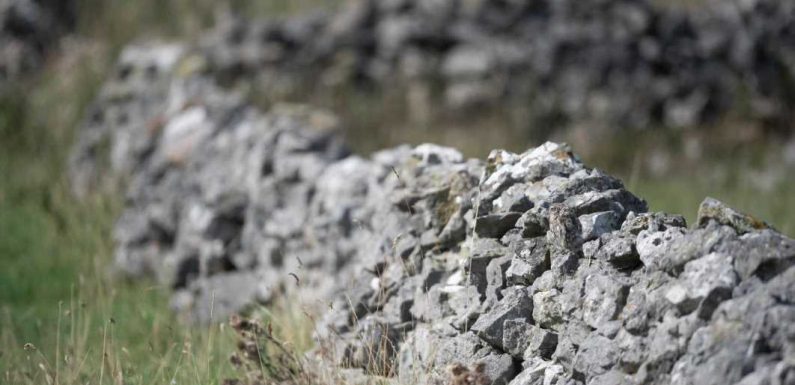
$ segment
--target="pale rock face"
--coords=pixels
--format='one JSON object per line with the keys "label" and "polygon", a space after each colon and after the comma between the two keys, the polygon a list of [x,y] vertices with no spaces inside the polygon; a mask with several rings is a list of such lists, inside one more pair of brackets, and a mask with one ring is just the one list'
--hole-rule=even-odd
{"label": "pale rock face", "polygon": [[636,247],[640,258],[644,265],[651,269],[661,269],[666,265],[665,255],[669,252],[671,244],[681,241],[687,230],[680,228],[669,228],[663,231],[651,232],[648,230],[643,230],[637,235]]}

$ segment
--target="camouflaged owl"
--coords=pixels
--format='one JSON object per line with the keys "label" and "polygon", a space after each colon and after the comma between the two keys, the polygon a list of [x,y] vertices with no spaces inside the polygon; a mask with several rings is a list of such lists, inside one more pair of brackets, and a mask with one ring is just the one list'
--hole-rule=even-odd
{"label": "camouflaged owl", "polygon": [[560,251],[576,251],[582,246],[581,229],[580,223],[573,209],[564,204],[553,204],[548,211],[549,230],[547,234],[547,241],[550,246]]}

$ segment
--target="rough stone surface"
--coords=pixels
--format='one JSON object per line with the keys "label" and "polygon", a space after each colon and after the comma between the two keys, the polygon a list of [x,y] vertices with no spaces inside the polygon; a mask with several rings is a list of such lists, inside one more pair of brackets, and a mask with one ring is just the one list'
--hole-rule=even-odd
{"label": "rough stone surface", "polygon": [[600,240],[602,245],[596,255],[597,259],[607,262],[620,269],[637,267],[641,263],[640,258],[636,249],[634,237],[619,233],[609,233],[603,235]]}
{"label": "rough stone surface", "polygon": [[545,271],[549,269],[548,252],[545,241],[541,238],[536,238],[529,240],[523,241],[515,246],[521,248],[513,255],[510,266],[506,272],[506,278],[508,283],[512,284],[531,285]]}
{"label": "rough stone surface", "polygon": [[503,336],[506,322],[510,320],[522,320],[529,323],[531,318],[532,310],[532,302],[528,295],[526,289],[521,286],[516,286],[503,292],[504,296],[488,313],[481,315],[472,327],[472,329],[479,337],[493,346],[504,350],[503,341]]}
{"label": "rough stone surface", "polygon": [[768,224],[749,215],[741,213],[721,202],[713,198],[706,198],[699,206],[697,221],[698,226],[704,226],[711,221],[715,221],[721,224],[733,227],[738,233],[742,233],[769,228]]}
{"label": "rough stone surface", "polygon": [[527,335],[527,345],[523,354],[523,358],[527,361],[531,361],[534,357],[548,360],[556,350],[558,337],[556,333],[542,328],[541,327],[530,325],[532,326],[528,326]]}
{"label": "rough stone surface", "polygon": [[[82,129],[72,160],[72,175],[76,189],[108,182],[100,166],[106,164],[129,181],[124,211],[116,226],[116,266],[130,276],[151,276],[174,288],[173,307],[193,321],[207,322],[244,309],[247,304],[289,296],[317,312],[315,356],[363,375],[387,375],[409,385],[443,380],[448,365],[482,365],[494,384],[711,383],[786,383],[791,379],[795,316],[795,241],[771,229],[751,227],[726,206],[708,200],[696,228],[687,229],[681,217],[647,212],[645,202],[624,189],[620,181],[584,165],[566,145],[549,142],[519,154],[495,149],[485,161],[464,158],[457,150],[432,145],[402,146],[361,157],[349,154],[335,132],[336,120],[326,113],[304,107],[280,106],[261,113],[191,68],[192,55],[181,46],[131,46],[121,56],[126,75],[106,84]],[[396,46],[417,37],[427,25],[397,20],[384,31]],[[490,61],[480,58],[472,66],[451,62],[449,70],[470,76]]]}

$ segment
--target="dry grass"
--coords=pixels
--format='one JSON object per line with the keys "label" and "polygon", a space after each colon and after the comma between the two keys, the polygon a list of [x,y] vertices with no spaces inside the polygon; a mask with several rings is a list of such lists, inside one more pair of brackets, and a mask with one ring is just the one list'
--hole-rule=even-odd
{"label": "dry grass", "polygon": [[[146,309],[150,304],[143,303],[139,289],[127,293],[112,292],[98,303],[84,301],[80,295],[66,303],[60,302],[50,317],[36,319],[41,323],[39,333],[27,333],[14,317],[11,309],[4,309],[0,340],[4,347],[1,379],[10,384],[142,384],[149,383],[182,384],[213,384],[232,371],[226,363],[225,352],[232,348],[223,324],[201,329],[182,328],[175,323],[172,316],[161,310]],[[119,304],[136,305],[141,312],[130,312],[115,308]]]}

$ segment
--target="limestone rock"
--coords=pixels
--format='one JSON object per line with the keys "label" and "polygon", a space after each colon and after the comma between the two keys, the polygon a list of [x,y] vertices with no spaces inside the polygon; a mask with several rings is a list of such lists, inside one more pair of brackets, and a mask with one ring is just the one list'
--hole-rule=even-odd
{"label": "limestone rock", "polygon": [[528,242],[524,242],[518,252],[513,255],[510,266],[506,272],[506,278],[509,284],[518,285],[532,285],[535,279],[541,276],[541,274],[549,268],[548,253],[545,242],[542,238],[536,238]]}
{"label": "limestone rock", "polygon": [[609,233],[603,235],[600,241],[602,245],[596,254],[597,258],[605,261],[621,269],[630,269],[639,265],[641,261],[633,238],[619,233]]}
{"label": "limestone rock", "polygon": [[741,213],[735,210],[721,202],[713,198],[708,197],[700,204],[698,212],[697,223],[700,226],[705,226],[709,221],[713,220],[723,225],[731,226],[740,233],[745,233],[757,230],[768,229],[770,226],[764,222],[754,218],[746,214]]}
{"label": "limestone rock", "polygon": [[480,316],[476,322],[472,327],[472,331],[485,341],[498,348],[505,350],[503,344],[503,334],[505,330],[505,323],[509,321],[522,320],[529,323],[532,316],[533,308],[533,303],[527,292],[527,289],[521,286],[517,286],[509,289],[491,311]]}

